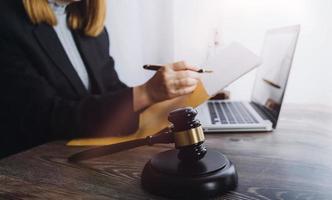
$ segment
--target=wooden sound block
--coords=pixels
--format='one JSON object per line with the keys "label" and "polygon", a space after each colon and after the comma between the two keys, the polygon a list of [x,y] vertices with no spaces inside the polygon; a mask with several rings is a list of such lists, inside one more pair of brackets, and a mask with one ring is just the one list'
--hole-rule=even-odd
{"label": "wooden sound block", "polygon": [[144,189],[145,189],[153,194],[175,198],[194,198],[201,197],[199,198],[213,197],[236,188],[237,184],[237,173],[234,165],[230,162],[228,158],[217,150],[209,149],[207,153],[203,159],[197,162],[187,163],[183,163],[177,158],[178,150],[172,150],[160,153],[153,157],[144,167],[141,180]]}

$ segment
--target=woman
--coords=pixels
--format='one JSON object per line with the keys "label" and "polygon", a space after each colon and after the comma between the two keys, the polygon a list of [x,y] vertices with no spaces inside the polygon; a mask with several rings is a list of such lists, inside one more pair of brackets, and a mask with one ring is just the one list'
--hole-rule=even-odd
{"label": "woman", "polygon": [[16,152],[55,139],[67,139],[75,137],[93,137],[118,134],[122,135],[132,133],[137,129],[139,112],[154,103],[190,93],[194,90],[198,81],[198,74],[192,71],[197,68],[187,66],[184,62],[167,65],[144,84],[136,87],[128,87],[120,81],[114,69],[114,61],[109,55],[109,42],[108,35],[104,27],[105,11],[105,0],[12,0],[0,2],[0,10],[0,90],[2,94],[0,100],[1,134],[1,156]]}

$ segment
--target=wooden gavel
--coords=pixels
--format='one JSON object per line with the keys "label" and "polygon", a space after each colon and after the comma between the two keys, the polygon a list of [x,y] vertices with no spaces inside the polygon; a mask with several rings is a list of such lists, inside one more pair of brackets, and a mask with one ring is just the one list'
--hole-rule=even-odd
{"label": "wooden gavel", "polygon": [[89,159],[103,156],[146,145],[162,144],[175,143],[175,148],[179,150],[178,156],[179,160],[186,162],[190,162],[197,161],[201,159],[205,156],[207,150],[203,144],[205,140],[204,133],[200,123],[196,118],[197,114],[196,110],[190,107],[187,107],[174,110],[169,114],[168,119],[173,125],[151,136],[144,138],[136,140],[100,147],[95,148],[83,151],[73,155],[67,159],[71,162],[76,162]]}

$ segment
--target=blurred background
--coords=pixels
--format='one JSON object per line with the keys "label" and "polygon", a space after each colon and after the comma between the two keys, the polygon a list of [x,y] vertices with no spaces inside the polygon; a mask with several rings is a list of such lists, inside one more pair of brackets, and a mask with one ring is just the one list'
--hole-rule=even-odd
{"label": "blurred background", "polygon": [[[285,97],[285,103],[316,104],[332,105],[332,24],[330,20],[332,16],[332,1],[328,0],[241,0],[183,0],[179,1],[171,0],[108,0],[108,8],[107,27],[110,35],[111,43],[111,55],[115,58],[117,70],[122,81],[132,86],[143,83],[152,76],[153,72],[141,70],[143,64],[171,63],[175,61],[184,60],[193,65],[204,65],[209,55],[219,48],[234,41],[240,42],[255,53],[260,55],[265,33],[268,29],[297,24],[301,24],[301,32]],[[231,99],[249,100],[255,77],[256,71],[252,71],[231,85],[227,89],[231,91]]]}

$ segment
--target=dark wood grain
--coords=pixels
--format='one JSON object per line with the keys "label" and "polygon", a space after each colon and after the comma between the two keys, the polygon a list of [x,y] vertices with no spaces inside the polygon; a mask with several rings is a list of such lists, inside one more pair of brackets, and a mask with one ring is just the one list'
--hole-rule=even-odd
{"label": "dark wood grain", "polygon": [[[282,113],[278,129],[271,133],[225,134],[208,134],[206,143],[208,147],[219,149],[227,155],[237,167],[239,176],[239,184],[238,189],[215,199],[255,200],[280,199],[311,199],[315,200],[326,199],[332,199],[332,108],[321,106],[310,106],[290,105],[285,107]],[[0,199],[164,199],[149,194],[142,190],[140,183],[140,174],[144,165],[154,154],[172,148],[172,145],[161,145],[150,147],[142,147],[108,156],[83,162],[79,164],[68,163],[67,158],[74,153],[87,148],[80,148],[66,147],[64,141],[52,142],[7,158],[0,161]]]}

